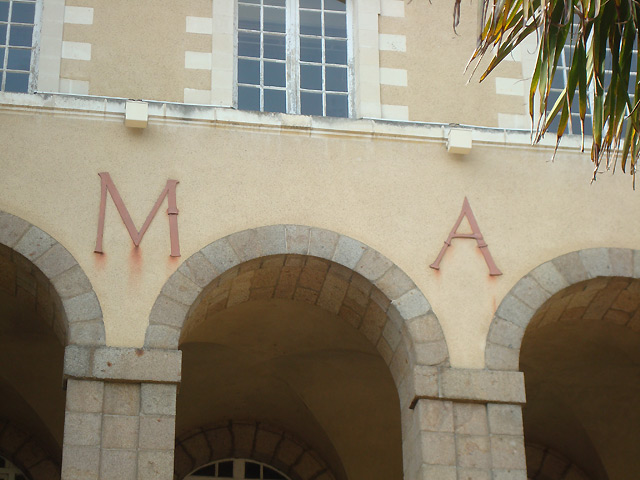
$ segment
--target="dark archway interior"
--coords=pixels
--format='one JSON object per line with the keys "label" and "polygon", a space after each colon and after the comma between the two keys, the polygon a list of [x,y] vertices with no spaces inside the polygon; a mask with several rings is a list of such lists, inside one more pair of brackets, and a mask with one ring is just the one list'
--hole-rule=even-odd
{"label": "dark archway interior", "polygon": [[64,347],[61,340],[63,333],[54,334],[54,324],[62,313],[59,307],[60,301],[50,283],[36,267],[23,257],[4,246],[0,246],[0,454],[27,472],[39,464],[40,478],[46,478],[57,470],[58,478],[61,459],[65,404],[65,395],[62,385]]}
{"label": "dark archway interior", "polygon": [[218,288],[205,291],[187,320],[180,347],[183,352],[183,372],[177,407],[177,437],[195,429],[232,420],[262,422],[279,427],[309,445],[328,465],[336,479],[359,478],[377,479],[402,478],[402,462],[399,399],[389,368],[373,344],[357,329],[338,315],[302,299],[269,298],[249,300],[220,309]]}
{"label": "dark archway interior", "polygon": [[633,478],[640,474],[640,280],[614,277],[602,277],[576,284],[554,295],[535,314],[526,331],[521,349],[520,366],[525,375],[527,403],[523,410],[528,469],[529,478],[537,480],[568,478],[570,470],[575,477],[595,480]]}

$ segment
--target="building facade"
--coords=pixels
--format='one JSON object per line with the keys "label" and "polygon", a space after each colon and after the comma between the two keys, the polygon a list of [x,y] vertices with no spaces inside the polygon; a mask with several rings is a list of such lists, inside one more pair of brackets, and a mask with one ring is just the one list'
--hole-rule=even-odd
{"label": "building facade", "polygon": [[531,147],[526,94],[535,44],[525,45],[481,85],[462,76],[478,27],[475,5],[465,7],[457,34],[450,29],[452,5],[400,0],[1,0],[0,5],[0,145],[0,357],[0,478],[15,480],[203,480],[212,478],[313,480],[454,479],[632,479],[640,472],[640,269],[638,198],[627,175],[604,172],[591,184],[592,165],[577,136],[565,138],[553,162],[554,138]]}

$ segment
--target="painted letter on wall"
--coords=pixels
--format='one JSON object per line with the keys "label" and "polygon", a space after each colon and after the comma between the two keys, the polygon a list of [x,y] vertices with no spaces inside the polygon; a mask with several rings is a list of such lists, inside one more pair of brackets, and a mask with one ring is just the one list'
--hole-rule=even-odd
{"label": "painted letter on wall", "polygon": [[[466,238],[475,239],[486,262],[489,268],[489,275],[494,276],[503,275],[496,265],[483,238],[478,225],[467,198],[465,197],[460,215],[459,216],[436,260],[430,267],[439,271],[441,261],[444,256],[447,249],[451,244],[452,239],[457,238]],[[457,231],[466,216],[473,233],[457,233]]]}
{"label": "painted letter on wall", "polygon": [[168,180],[164,189],[158,198],[142,227],[139,232],[135,227],[130,215],[117,189],[108,172],[101,172],[99,175],[101,179],[101,196],[96,244],[94,252],[103,253],[102,243],[104,230],[105,216],[107,193],[110,193],[114,203],[120,215],[135,246],[138,247],[142,239],[165,197],[167,197],[168,203],[168,208],[167,213],[169,218],[171,249],[170,255],[174,257],[179,257],[180,253],[177,218],[178,212],[176,200],[176,187],[179,182],[176,180]]}

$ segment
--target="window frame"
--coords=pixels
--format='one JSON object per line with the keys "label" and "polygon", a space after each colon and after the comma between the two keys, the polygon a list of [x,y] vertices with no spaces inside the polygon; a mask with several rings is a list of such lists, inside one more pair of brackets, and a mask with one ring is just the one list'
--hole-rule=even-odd
{"label": "window frame", "polygon": [[[285,0],[285,46],[286,52],[285,67],[286,85],[284,89],[286,93],[286,114],[301,115],[301,99],[300,70],[301,64],[300,55],[299,0]],[[356,87],[354,48],[355,37],[354,24],[355,19],[354,10],[354,0],[345,0],[347,59],[345,66],[347,70],[347,117],[330,117],[333,118],[354,118],[356,113],[355,85]],[[238,108],[238,74],[239,0],[234,0],[234,30],[233,57],[234,61],[233,80],[233,108],[244,111]],[[326,93],[323,75],[323,112],[322,116],[326,116],[326,102],[325,97]],[[264,80],[264,73],[262,68],[260,74],[260,89],[263,90]],[[268,113],[263,110],[263,103],[261,100],[261,112]],[[321,65],[325,65],[324,61]]]}
{"label": "window frame", "polygon": [[[34,11],[33,28],[30,48],[31,52],[29,71],[29,78],[26,92],[17,92],[5,90],[6,80],[6,73],[11,70],[7,69],[8,61],[8,51],[11,46],[7,43],[1,47],[5,50],[3,62],[0,66],[0,94],[6,93],[17,94],[31,94],[36,91],[38,80],[38,68],[40,52],[40,43],[42,20],[43,0],[4,0],[9,6],[9,12],[6,25],[12,24],[11,19],[11,12],[14,3],[27,3],[34,4]],[[23,22],[15,22],[19,24],[26,24]]]}
{"label": "window frame", "polygon": [[[224,459],[215,460],[199,466],[186,476],[184,480],[216,480],[220,479],[235,480],[247,480],[246,475],[245,464],[248,462],[253,463],[272,470],[276,472],[287,480],[291,478],[279,469],[267,463],[248,458],[222,458]],[[226,462],[233,462],[233,477],[222,477],[218,475],[211,476],[197,475],[193,475],[203,468]]]}
{"label": "window frame", "polygon": [[[549,98],[554,100],[548,103],[547,114],[551,111],[554,105],[562,91],[566,87],[568,80],[567,74],[573,60],[573,40],[571,44],[565,44],[562,49],[558,65],[554,77],[554,81],[558,75],[562,75],[562,81],[560,87],[555,87],[552,82],[551,88],[554,95]],[[587,107],[585,117],[585,136],[593,137],[593,114],[594,92],[595,85],[593,80],[587,90]],[[579,104],[576,92],[567,124],[565,134],[572,135],[581,135],[580,121],[574,122],[574,117],[579,117]],[[612,72],[610,63],[612,58],[608,49],[605,64],[605,85],[608,86],[611,79]],[[640,72],[634,72],[632,67],[631,75],[633,78],[633,83],[630,78],[629,89],[629,93],[632,97],[635,89],[635,82],[637,82]],[[552,123],[549,129],[550,132],[557,132],[557,127],[560,117],[559,113]],[[592,41],[592,33],[587,39],[587,43],[586,48],[589,49]],[[638,45],[634,45],[633,54],[637,56],[639,50]]]}

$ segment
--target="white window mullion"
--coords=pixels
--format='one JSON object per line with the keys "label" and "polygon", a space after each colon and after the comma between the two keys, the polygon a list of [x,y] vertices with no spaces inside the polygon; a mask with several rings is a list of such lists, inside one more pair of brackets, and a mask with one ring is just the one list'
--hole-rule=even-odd
{"label": "white window mullion", "polygon": [[324,0],[321,0],[321,38],[322,60],[321,70],[322,86],[322,90],[321,94],[322,98],[322,114],[326,116],[326,76],[325,71],[326,63],[326,43],[325,20],[325,15]]}
{"label": "white window mullion", "polygon": [[299,21],[299,5],[298,0],[287,0],[286,9],[286,50],[287,54],[286,63],[286,73],[287,77],[286,81],[287,101],[287,113],[300,114],[300,61],[299,52],[300,48]]}
{"label": "white window mullion", "polygon": [[264,111],[264,70],[265,66],[264,61],[264,37],[265,33],[264,24],[264,19],[265,15],[264,8],[264,0],[260,0],[260,57],[259,61],[260,71],[260,111]]}
{"label": "white window mullion", "polygon": [[348,116],[350,117],[354,115],[355,109],[355,61],[353,45],[355,41],[354,20],[354,16],[353,7],[354,1],[346,0],[346,14],[347,36],[347,68],[348,76],[347,81],[348,109]]}
{"label": "white window mullion", "polygon": [[6,75],[8,63],[9,49],[9,40],[10,34],[12,13],[13,1],[9,2],[7,21],[6,35],[4,49],[4,56],[2,68],[2,84],[0,87],[0,91],[5,91],[6,79]]}

